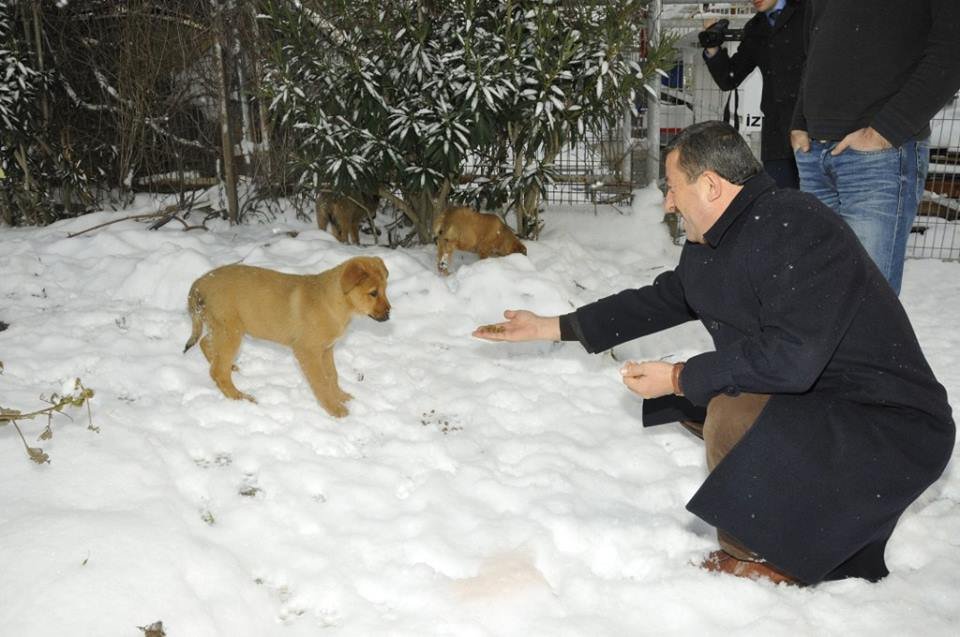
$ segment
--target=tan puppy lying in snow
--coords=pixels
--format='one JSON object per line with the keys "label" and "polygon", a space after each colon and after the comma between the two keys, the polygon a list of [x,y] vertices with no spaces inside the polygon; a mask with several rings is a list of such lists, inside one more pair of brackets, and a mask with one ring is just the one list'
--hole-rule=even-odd
{"label": "tan puppy lying in snow", "polygon": [[478,254],[481,259],[491,256],[504,256],[515,253],[526,254],[526,249],[510,228],[496,214],[482,213],[466,207],[448,208],[434,220],[433,232],[437,242],[437,266],[440,273],[444,275],[449,274],[449,263],[454,251],[458,249]]}
{"label": "tan puppy lying in snow", "polygon": [[317,275],[292,275],[261,268],[236,264],[217,268],[202,276],[193,283],[188,296],[188,307],[192,321],[192,333],[184,348],[184,353],[199,340],[202,352],[210,364],[210,376],[228,398],[255,401],[253,397],[238,390],[232,380],[233,364],[244,334],[276,342],[291,347],[317,399],[328,413],[338,418],[348,413],[345,403],[353,397],[339,387],[332,346],[343,333],[354,314],[366,315],[378,321],[388,321],[390,308],[385,289],[388,271],[379,257],[356,257]]}

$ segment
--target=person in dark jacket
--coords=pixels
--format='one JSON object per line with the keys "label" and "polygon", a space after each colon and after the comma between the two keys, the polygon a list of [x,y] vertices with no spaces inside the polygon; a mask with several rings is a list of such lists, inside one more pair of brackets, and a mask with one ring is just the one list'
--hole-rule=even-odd
{"label": "person in dark jacket", "polygon": [[887,575],[883,550],[902,512],[941,475],[951,455],[956,431],[946,393],[930,369],[902,305],[848,225],[811,194],[775,187],[737,132],[722,122],[705,122],[686,128],[668,148],[666,206],[684,217],[688,237],[676,269],[660,274],[651,285],[606,297],[560,317],[544,317],[525,310],[506,310],[504,323],[476,328],[474,336],[490,340],[577,340],[591,353],[696,319],[711,333],[715,348],[680,363],[654,362],[628,363],[621,369],[626,386],[644,398],[644,425],[680,420],[706,408],[703,429],[709,475],[686,508],[718,529],[721,550],[712,552],[702,566],[734,574],[809,584],[852,576],[875,581]]}
{"label": "person in dark jacket", "polygon": [[745,24],[737,51],[730,57],[724,47],[705,47],[703,56],[709,71],[720,89],[726,91],[734,90],[759,66],[763,81],[760,109],[763,114],[761,133],[761,159],[765,169],[781,188],[799,188],[799,183],[796,163],[790,141],[790,129],[804,62],[803,34],[804,22],[804,4],[799,0],[752,0],[757,13]]}
{"label": "person in dark jacket", "polygon": [[922,197],[929,159],[930,120],[960,88],[960,3],[956,0],[878,0],[868,3],[852,0],[808,0],[805,37],[806,65],[794,115],[791,134],[803,191],[811,192],[836,211],[852,227],[897,294],[901,286],[908,237]]}

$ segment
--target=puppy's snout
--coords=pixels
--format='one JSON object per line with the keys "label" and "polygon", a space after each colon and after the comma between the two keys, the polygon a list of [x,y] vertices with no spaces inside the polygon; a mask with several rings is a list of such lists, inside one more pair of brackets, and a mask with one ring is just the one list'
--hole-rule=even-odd
{"label": "puppy's snout", "polygon": [[375,320],[382,322],[389,320],[391,308],[390,304],[386,304],[381,308],[375,308],[374,312],[371,312],[369,316]]}

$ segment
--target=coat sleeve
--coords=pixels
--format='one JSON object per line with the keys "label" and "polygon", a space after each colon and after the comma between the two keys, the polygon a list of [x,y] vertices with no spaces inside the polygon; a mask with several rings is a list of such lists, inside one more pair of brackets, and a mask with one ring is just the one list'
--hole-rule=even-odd
{"label": "coat sleeve", "polygon": [[[804,66],[801,76],[791,123],[790,130],[796,130],[807,131],[807,125],[804,110],[804,90],[806,70],[806,66]],[[809,3],[805,5],[804,16],[804,21],[802,31],[803,56],[805,60],[810,50],[810,36],[815,24],[814,11],[815,13],[815,7],[814,3]]]}
{"label": "coat sleeve", "polygon": [[929,124],[930,120],[956,92],[960,86],[960,57],[957,50],[960,39],[960,3],[956,0],[932,0],[930,4],[931,10],[931,29],[927,39],[923,55],[911,74],[905,79],[899,92],[892,97],[875,116],[871,123],[872,127],[897,148]]}
{"label": "coat sleeve", "polygon": [[770,217],[755,221],[752,240],[746,245],[744,271],[760,308],[756,332],[716,351],[700,354],[687,360],[679,381],[686,397],[696,404],[705,405],[718,393],[735,395],[741,392],[795,394],[809,390],[824,370],[869,291],[867,285],[869,264],[862,263],[869,258],[847,226],[840,227],[820,216],[812,215],[799,229]]}
{"label": "coat sleeve", "polygon": [[663,330],[697,318],[686,303],[681,278],[676,271],[668,271],[658,276],[652,284],[642,288],[626,290],[578,308],[574,315],[579,326],[578,338],[588,352],[597,353],[633,339]]}
{"label": "coat sleeve", "polygon": [[725,47],[721,47],[717,53],[711,58],[704,57],[708,70],[719,88],[724,91],[735,90],[743,81],[757,66],[756,39],[752,37],[746,37],[739,45],[737,52],[730,56]]}

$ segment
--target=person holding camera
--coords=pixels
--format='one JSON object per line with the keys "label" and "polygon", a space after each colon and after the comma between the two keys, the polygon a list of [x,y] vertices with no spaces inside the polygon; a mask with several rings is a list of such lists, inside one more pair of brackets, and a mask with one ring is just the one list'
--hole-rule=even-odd
{"label": "person holding camera", "polygon": [[908,237],[922,197],[929,159],[930,120],[960,88],[960,2],[956,0],[878,0],[868,3],[851,0],[812,0],[807,11],[805,39],[807,62],[793,120],[791,139],[799,170],[801,186],[832,208],[851,226],[896,293],[900,291]]}
{"label": "person holding camera", "polygon": [[765,170],[780,187],[798,188],[799,184],[796,164],[790,142],[790,126],[804,63],[803,41],[804,5],[798,0],[751,0],[757,12],[744,26],[737,51],[731,56],[721,44],[737,36],[727,28],[728,21],[708,22],[704,31],[699,34],[699,40],[704,49],[704,59],[709,71],[720,89],[727,91],[735,90],[758,66],[763,79],[761,106],[763,117],[761,132],[761,159]]}

